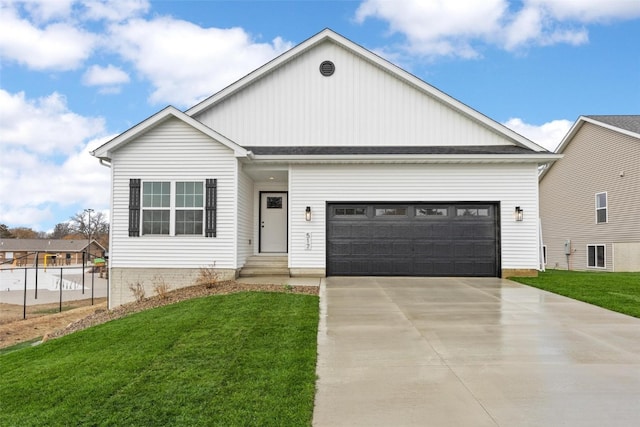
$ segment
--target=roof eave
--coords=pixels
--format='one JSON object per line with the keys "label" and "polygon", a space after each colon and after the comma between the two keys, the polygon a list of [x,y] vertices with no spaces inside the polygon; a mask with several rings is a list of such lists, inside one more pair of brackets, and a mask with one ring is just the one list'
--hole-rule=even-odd
{"label": "roof eave", "polygon": [[209,127],[189,116],[172,106],[169,106],[124,132],[96,149],[90,152],[91,155],[100,159],[110,161],[114,151],[130,142],[144,133],[158,126],[167,120],[173,118],[177,118],[192,127],[231,149],[236,157],[247,157],[247,150]]}
{"label": "roof eave", "polygon": [[400,155],[381,155],[377,154],[359,155],[254,155],[251,159],[252,163],[346,163],[464,163],[529,163],[544,164],[554,162],[563,156],[551,153],[542,153],[540,154],[511,154],[501,155],[479,154],[454,155],[450,154],[422,154]]}

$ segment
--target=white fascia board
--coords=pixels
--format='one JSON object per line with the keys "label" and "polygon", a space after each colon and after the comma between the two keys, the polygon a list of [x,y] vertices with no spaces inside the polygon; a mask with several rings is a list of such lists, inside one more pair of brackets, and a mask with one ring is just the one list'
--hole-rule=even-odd
{"label": "white fascia board", "polygon": [[516,154],[495,156],[479,154],[461,155],[436,154],[426,155],[318,155],[309,156],[305,155],[282,156],[274,155],[256,155],[251,158],[252,163],[258,164],[265,163],[278,163],[280,164],[303,163],[403,163],[407,164],[414,163],[530,163],[543,164],[550,163],[562,158],[562,155],[546,153],[531,155],[522,155]]}
{"label": "white fascia board", "polygon": [[268,73],[325,40],[330,40],[346,49],[363,58],[401,79],[426,94],[441,101],[457,111],[486,127],[510,139],[515,145],[527,148],[537,152],[546,152],[547,150],[537,144],[443,92],[403,69],[361,46],[329,29],[325,29],[244,77],[229,86],[186,111],[187,115],[192,116],[204,110],[241,90]]}
{"label": "white fascia board", "polygon": [[161,124],[171,118],[176,118],[182,121],[234,151],[235,157],[246,157],[247,150],[205,125],[189,116],[172,106],[169,106],[131,128],[89,153],[93,156],[105,160],[110,160],[112,152],[148,131]]}

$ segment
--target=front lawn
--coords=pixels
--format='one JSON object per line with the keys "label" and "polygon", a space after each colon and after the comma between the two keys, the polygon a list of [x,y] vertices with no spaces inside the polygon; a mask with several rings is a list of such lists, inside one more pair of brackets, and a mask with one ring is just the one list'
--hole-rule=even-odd
{"label": "front lawn", "polygon": [[514,277],[509,279],[525,284],[589,303],[618,312],[640,318],[640,273],[583,272],[559,270],[548,270],[545,272],[541,272],[537,278],[529,277]]}
{"label": "front lawn", "polygon": [[133,425],[137,426],[184,425],[302,426],[311,424],[315,387],[316,344],[318,319],[318,296],[278,293],[250,292],[196,299],[143,312],[82,331],[34,347],[19,350],[0,356],[0,425],[13,426],[48,425]]}

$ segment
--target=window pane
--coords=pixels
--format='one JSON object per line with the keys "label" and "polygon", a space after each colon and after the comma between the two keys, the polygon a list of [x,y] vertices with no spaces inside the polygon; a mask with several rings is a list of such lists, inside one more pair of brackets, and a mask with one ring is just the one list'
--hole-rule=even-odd
{"label": "window pane", "polygon": [[588,267],[595,267],[595,246],[588,246]]}
{"label": "window pane", "polygon": [[470,208],[457,208],[456,211],[456,216],[477,216],[488,217],[490,216],[490,212],[489,208],[474,208],[468,207]]}
{"label": "window pane", "polygon": [[366,208],[362,207],[345,207],[337,208],[338,207],[334,208],[334,215],[339,216],[362,216],[366,215]]}
{"label": "window pane", "polygon": [[606,209],[599,209],[596,211],[597,215],[597,223],[606,223],[607,221]]}
{"label": "window pane", "polygon": [[169,224],[170,211],[166,210],[143,210],[143,215],[142,234],[169,234]]}
{"label": "window pane", "polygon": [[416,216],[447,216],[448,212],[447,208],[416,208]]}
{"label": "window pane", "polygon": [[596,257],[597,267],[600,267],[604,268],[605,266],[605,247],[601,245],[596,246],[597,259]]}
{"label": "window pane", "polygon": [[176,182],[176,207],[203,207],[203,187],[202,182]]}
{"label": "window pane", "polygon": [[176,235],[201,235],[203,228],[203,211],[199,210],[176,210]]}
{"label": "window pane", "polygon": [[143,207],[170,207],[170,182],[143,182]]}
{"label": "window pane", "polygon": [[396,208],[376,208],[375,213],[376,216],[406,216],[407,214],[407,208],[403,207],[400,207]]}
{"label": "window pane", "polygon": [[599,208],[606,208],[607,204],[606,195],[606,193],[600,193],[596,194],[596,207]]}

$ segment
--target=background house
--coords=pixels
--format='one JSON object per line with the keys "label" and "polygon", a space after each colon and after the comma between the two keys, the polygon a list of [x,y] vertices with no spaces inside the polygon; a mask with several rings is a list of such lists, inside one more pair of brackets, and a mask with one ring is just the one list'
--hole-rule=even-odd
{"label": "background house", "polygon": [[547,268],[581,270],[640,271],[640,115],[606,116],[580,116],[556,151],[564,155],[563,159],[555,163],[543,171],[540,177],[540,212],[542,224],[542,234],[546,250]]}
{"label": "background house", "polygon": [[[27,266],[44,265],[46,255],[47,260],[47,265],[55,265],[82,264],[83,260],[83,253],[86,252],[89,242],[85,239],[75,239],[71,240],[61,239],[0,239],[0,265],[12,264],[15,259],[16,265]],[[105,248],[96,241],[92,239],[90,247],[90,260],[105,256]]]}
{"label": "background house", "polygon": [[96,149],[92,154],[111,167],[110,305],[118,305],[134,299],[128,286],[139,283],[151,290],[156,279],[176,287],[192,285],[202,267],[214,267],[223,278],[246,274],[248,266],[276,262],[291,276],[474,276],[499,277],[519,274],[536,275],[539,267],[538,167],[559,157],[331,30],[324,30],[183,113],[169,106]]}

